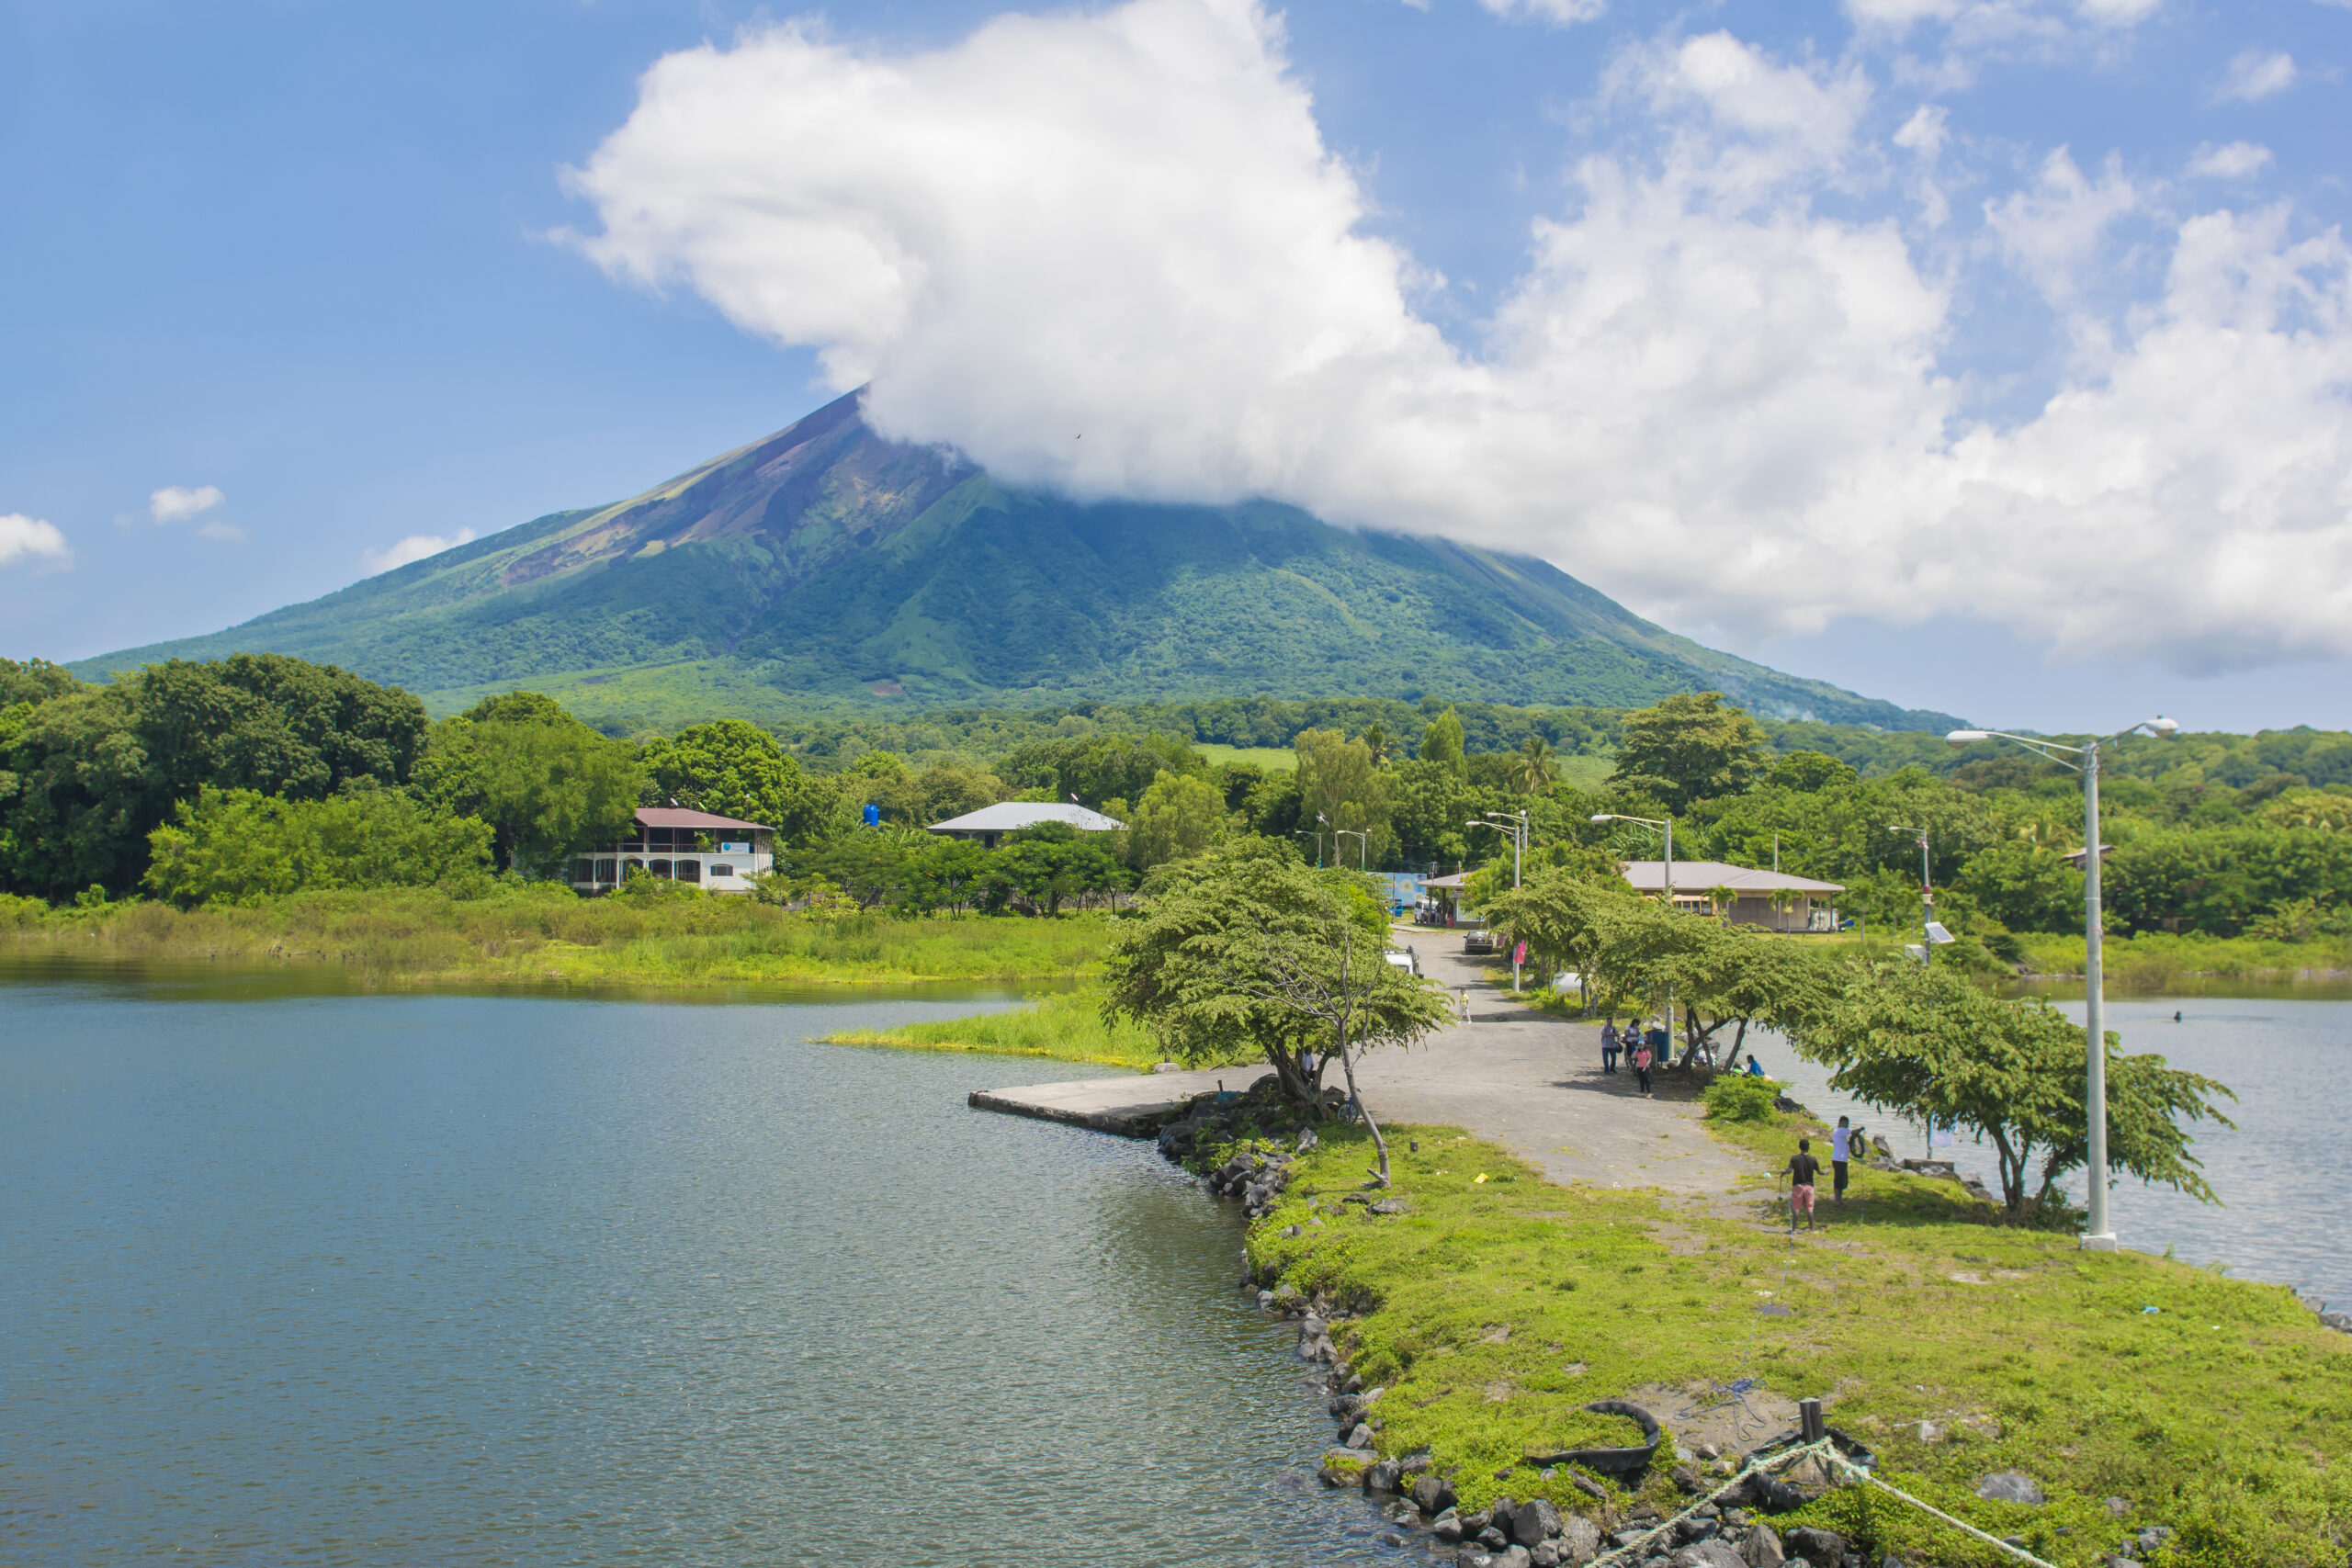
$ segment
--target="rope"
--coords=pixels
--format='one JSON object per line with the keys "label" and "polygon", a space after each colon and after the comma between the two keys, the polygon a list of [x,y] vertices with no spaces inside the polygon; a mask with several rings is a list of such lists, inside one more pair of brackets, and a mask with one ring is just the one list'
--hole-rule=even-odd
{"label": "rope", "polygon": [[1990,1534],[1901,1491],[1833,1452],[1830,1457],[1834,1462],[1861,1481],[1878,1488],[1943,1522],[2038,1568],[2054,1567],[2024,1549]]}
{"label": "rope", "polygon": [[1633,1540],[1594,1558],[1589,1568],[1600,1568],[1644,1550],[1652,1541],[1718,1498],[1742,1485],[1751,1475],[1790,1463],[1813,1453],[1827,1451],[1835,1453],[1827,1438],[1767,1459],[1754,1461],[1736,1475],[1693,1503],[1689,1508],[1657,1526]]}

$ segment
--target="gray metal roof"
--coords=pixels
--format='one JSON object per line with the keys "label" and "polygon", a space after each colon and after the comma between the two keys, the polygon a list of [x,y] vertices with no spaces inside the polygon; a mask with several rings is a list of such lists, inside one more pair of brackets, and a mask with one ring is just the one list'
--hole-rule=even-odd
{"label": "gray metal roof", "polygon": [[1126,826],[1123,822],[1074,804],[1042,802],[1003,802],[931,825],[929,831],[949,833],[1012,831],[1049,822],[1062,822],[1086,832],[1115,831]]}
{"label": "gray metal roof", "polygon": [[[1728,886],[1736,893],[1767,895],[1781,889],[1802,894],[1832,894],[1846,891],[1842,885],[1712,861],[1686,861],[1677,858],[1673,867],[1673,884],[1678,894],[1700,894],[1717,886]],[[1664,862],[1657,860],[1625,862],[1621,872],[1626,881],[1636,889],[1646,893],[1664,890]]]}

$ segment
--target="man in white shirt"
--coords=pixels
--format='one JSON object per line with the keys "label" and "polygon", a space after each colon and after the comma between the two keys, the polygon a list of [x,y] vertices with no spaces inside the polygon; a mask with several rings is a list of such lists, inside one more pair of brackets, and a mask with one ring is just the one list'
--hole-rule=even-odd
{"label": "man in white shirt", "polygon": [[1849,1117],[1841,1115],[1832,1134],[1833,1201],[1841,1204],[1849,1181],[1851,1134]]}

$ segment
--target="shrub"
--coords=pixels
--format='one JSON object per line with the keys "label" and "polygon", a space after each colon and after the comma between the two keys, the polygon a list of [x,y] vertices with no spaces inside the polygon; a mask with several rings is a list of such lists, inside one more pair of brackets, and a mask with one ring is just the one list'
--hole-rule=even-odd
{"label": "shrub", "polygon": [[1770,1122],[1774,1113],[1774,1103],[1784,1087],[1774,1080],[1740,1073],[1719,1075],[1705,1089],[1703,1097],[1708,1119],[1745,1122]]}

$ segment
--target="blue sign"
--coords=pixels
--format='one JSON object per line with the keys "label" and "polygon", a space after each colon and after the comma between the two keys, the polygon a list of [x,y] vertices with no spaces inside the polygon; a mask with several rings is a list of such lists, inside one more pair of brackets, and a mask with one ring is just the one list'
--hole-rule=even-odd
{"label": "blue sign", "polygon": [[863,807],[863,821],[866,827],[877,827],[879,819],[879,810],[876,805],[869,803]]}

